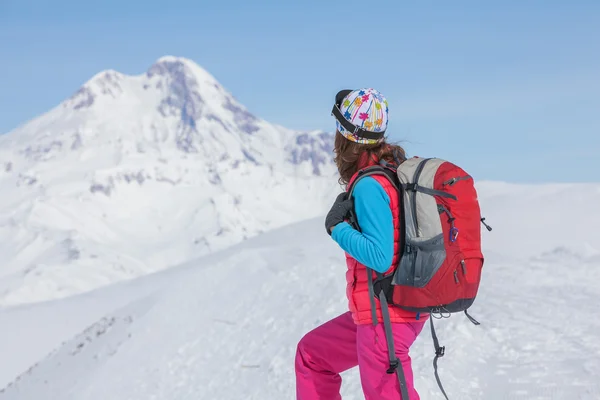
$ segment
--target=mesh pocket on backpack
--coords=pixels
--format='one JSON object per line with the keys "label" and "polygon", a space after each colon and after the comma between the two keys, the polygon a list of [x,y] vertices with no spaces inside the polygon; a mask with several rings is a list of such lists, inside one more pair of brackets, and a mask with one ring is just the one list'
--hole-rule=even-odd
{"label": "mesh pocket on backpack", "polygon": [[430,239],[418,241],[408,237],[406,239],[406,245],[399,266],[394,274],[393,285],[406,285],[420,288],[426,286],[442,265],[446,257],[446,253],[444,245],[444,236],[441,234]]}

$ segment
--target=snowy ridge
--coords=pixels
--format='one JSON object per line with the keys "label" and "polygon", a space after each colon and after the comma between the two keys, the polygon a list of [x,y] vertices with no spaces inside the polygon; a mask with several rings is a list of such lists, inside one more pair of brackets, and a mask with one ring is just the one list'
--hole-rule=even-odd
{"label": "snowy ridge", "polygon": [[129,76],[110,69],[95,75],[71,97],[48,112],[0,138],[0,253],[4,256],[0,272],[0,306],[64,297],[162,269],[226,247],[268,230],[322,214],[337,191],[332,154],[332,135],[322,132],[296,132],[269,123],[253,115],[219,84],[213,76],[190,60],[169,56],[158,59],[143,75]]}
{"label": "snowy ridge", "polygon": [[[346,310],[344,254],[323,230],[321,217],[272,231],[181,266],[71,298],[0,310],[0,325],[12,328],[0,330],[0,352],[15,362],[0,364],[0,400],[51,398],[59,400],[90,399],[136,400],[149,399],[294,399],[293,360],[297,341],[311,328]],[[600,322],[593,316],[600,299],[600,237],[596,232],[600,217],[597,207],[600,196],[600,184],[578,185],[518,185],[483,182],[479,190],[484,215],[495,230],[483,233],[486,262],[480,295],[470,311],[483,325],[475,327],[460,315],[436,323],[441,344],[446,346],[446,356],[439,361],[440,375],[451,399],[591,400],[600,398],[600,344],[597,339]],[[423,400],[441,399],[431,368],[433,350],[428,330],[424,329],[411,352],[418,389]],[[343,399],[362,400],[357,369],[343,373]],[[556,234],[555,226],[568,234]]]}

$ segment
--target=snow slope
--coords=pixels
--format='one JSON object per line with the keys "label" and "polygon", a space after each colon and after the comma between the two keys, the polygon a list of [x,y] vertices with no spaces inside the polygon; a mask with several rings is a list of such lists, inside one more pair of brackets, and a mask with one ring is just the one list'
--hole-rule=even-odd
{"label": "snow slope", "polygon": [[[0,353],[6,361],[0,364],[0,400],[41,399],[137,400],[206,399],[294,399],[293,358],[297,341],[311,328],[346,310],[343,254],[324,232],[321,217],[273,231],[181,266],[71,298],[0,310],[0,335]],[[600,184],[548,185],[534,186],[484,182],[478,186],[485,217],[495,230],[482,233],[487,260],[480,296],[470,311],[483,324],[476,327],[460,316],[437,322],[439,338],[446,347],[446,356],[440,360],[440,374],[451,399],[544,399],[600,399],[600,386],[596,380],[600,373],[600,321],[593,316],[600,301],[600,211]],[[426,328],[412,350],[417,386],[423,400],[442,398],[434,381],[431,364],[433,348]],[[357,369],[344,373],[343,399],[362,399]]]}
{"label": "snow slope", "polygon": [[141,75],[129,76],[110,70],[99,73],[83,85],[73,96],[46,113],[0,138],[0,253],[3,261],[0,267],[0,306],[64,297],[166,268],[224,248],[265,231],[324,213],[332,194],[339,191],[334,175],[332,135],[322,132],[296,132],[269,123],[253,115],[216,81],[214,77],[190,60],[168,56],[160,59]]}

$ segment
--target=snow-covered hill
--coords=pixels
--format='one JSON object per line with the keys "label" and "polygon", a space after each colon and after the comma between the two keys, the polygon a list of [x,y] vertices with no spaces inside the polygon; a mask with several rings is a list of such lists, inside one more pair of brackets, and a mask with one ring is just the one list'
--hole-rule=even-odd
{"label": "snow-covered hill", "polygon": [[295,132],[269,123],[253,115],[217,82],[214,77],[190,60],[168,56],[161,58],[142,75],[128,76],[112,70],[99,73],[81,87],[73,96],[50,111],[0,138],[0,306],[63,297],[155,271],[216,251],[265,231],[322,214],[339,188],[335,180],[332,158],[332,135],[322,132]]}
{"label": "snow-covered hill", "polygon": [[[0,365],[0,400],[50,399],[63,400],[169,400],[173,399],[274,400],[294,398],[293,358],[297,341],[311,328],[346,310],[343,253],[324,232],[321,217],[264,234],[187,264],[71,298],[0,310],[0,352],[4,361]],[[482,233],[487,258],[480,295],[471,311],[483,324],[475,327],[460,315],[438,322],[438,333],[447,355],[439,361],[441,377],[451,399],[595,400],[600,398],[600,340],[600,320],[594,316],[600,300],[600,211],[600,184],[548,185],[532,186],[485,182],[478,186],[484,214],[495,230]],[[426,328],[412,350],[417,386],[423,400],[441,399],[432,371],[433,348]],[[362,399],[357,369],[344,373],[343,394],[345,400]]]}

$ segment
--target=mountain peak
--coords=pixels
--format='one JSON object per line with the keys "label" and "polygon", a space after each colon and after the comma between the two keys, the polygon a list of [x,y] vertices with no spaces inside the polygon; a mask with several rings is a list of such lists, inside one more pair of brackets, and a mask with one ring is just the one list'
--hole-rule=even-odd
{"label": "mountain peak", "polygon": [[188,58],[170,55],[166,55],[157,59],[154,64],[177,63],[185,64],[186,65],[192,67],[201,68],[196,62]]}
{"label": "mountain peak", "polygon": [[179,79],[185,77],[198,83],[221,88],[215,77],[192,60],[183,57],[167,56],[163,56],[157,60],[148,70],[146,74],[149,78],[156,76],[171,76],[172,78]]}
{"label": "mountain peak", "polygon": [[259,119],[250,113],[243,105],[239,104],[231,94],[219,84],[215,77],[191,60],[181,57],[165,56],[158,59],[148,70],[146,74],[148,81],[143,88],[154,86],[160,89],[165,89],[163,98],[158,108],[162,115],[176,114],[181,116],[182,125],[196,131],[197,122],[203,117],[219,123],[228,131],[227,120],[231,120],[232,124],[242,132],[251,134],[257,131]]}
{"label": "mountain peak", "polygon": [[83,85],[80,88],[73,96],[63,103],[64,107],[76,110],[87,108],[93,105],[98,96],[109,96],[114,98],[124,91],[120,83],[126,78],[126,75],[114,70],[110,69],[101,72],[95,75]]}
{"label": "mountain peak", "polygon": [[[227,104],[234,102],[233,96],[226,91],[210,73],[191,60],[183,57],[163,56],[154,62],[145,73],[135,76],[130,76],[111,69],[105,70],[98,73],[81,86],[71,97],[63,103],[63,108],[74,110],[88,109],[94,105],[107,100],[111,102],[122,95],[135,96],[147,98],[150,94],[149,89],[160,92],[160,96],[164,99],[163,106],[176,104],[178,108],[187,105],[197,111],[201,109],[204,102]],[[139,86],[144,90],[138,90]]]}

